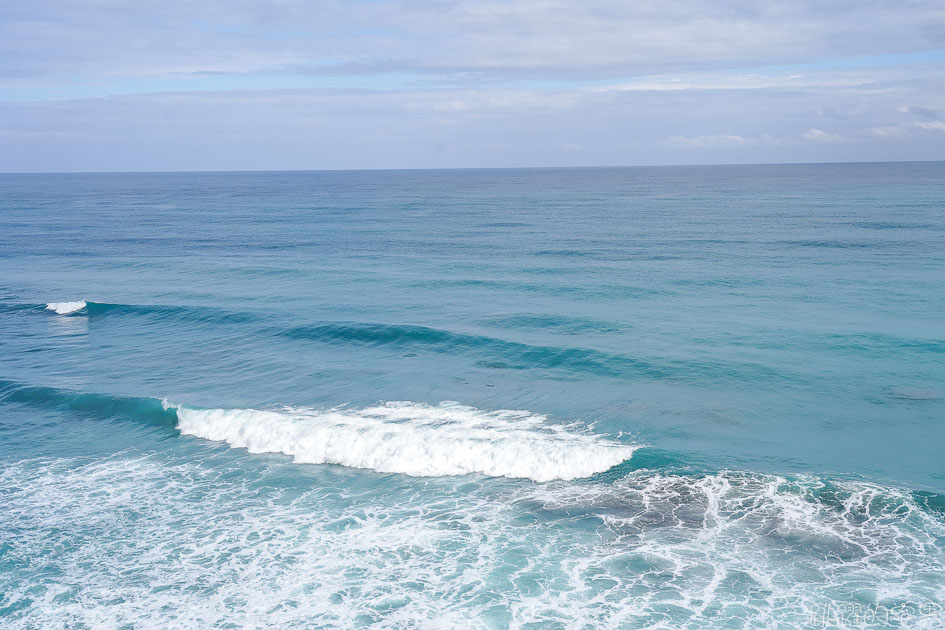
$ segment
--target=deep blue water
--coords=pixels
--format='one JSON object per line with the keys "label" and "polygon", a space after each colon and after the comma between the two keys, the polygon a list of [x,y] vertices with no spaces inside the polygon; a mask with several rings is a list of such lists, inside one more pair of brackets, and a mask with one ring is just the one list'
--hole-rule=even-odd
{"label": "deep blue water", "polygon": [[945,623],[945,245],[945,163],[709,167],[352,172],[0,175],[0,621],[15,627],[278,627],[696,628],[871,627],[856,614],[887,615],[880,628]]}

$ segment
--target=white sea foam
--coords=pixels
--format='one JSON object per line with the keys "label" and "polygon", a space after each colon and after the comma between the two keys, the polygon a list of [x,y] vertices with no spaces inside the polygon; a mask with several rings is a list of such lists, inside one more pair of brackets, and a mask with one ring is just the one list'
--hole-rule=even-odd
{"label": "white sea foam", "polygon": [[86,307],[87,303],[84,301],[70,301],[68,302],[54,302],[46,304],[46,310],[54,311],[58,314],[63,315],[73,313]]}
{"label": "white sea foam", "polygon": [[442,476],[480,473],[484,475],[531,479],[540,482],[581,478],[605,471],[631,457],[635,447],[610,441],[574,427],[550,424],[545,416],[525,411],[505,410],[490,412],[449,402],[437,406],[408,402],[390,402],[373,407],[318,410],[291,408],[278,411],[246,409],[220,409],[200,410],[178,407],[179,430],[183,433],[244,448],[253,453],[285,453],[301,463],[330,464],[417,476]]}
{"label": "white sea foam", "polygon": [[[368,480],[339,469],[320,469],[311,477],[287,474],[284,466],[228,458],[205,452],[190,462],[172,452],[143,455],[133,449],[96,462],[87,458],[27,460],[0,467],[0,493],[6,500],[0,521],[11,569],[0,573],[6,627],[182,628],[233,627],[526,628],[553,624],[569,628],[804,628],[849,609],[850,602],[874,602],[876,610],[901,611],[901,627],[938,628],[942,619],[945,519],[919,505],[911,493],[860,483],[826,486],[815,478],[788,479],[747,473],[682,476],[642,470],[612,483],[505,484],[456,478]],[[862,627],[858,624],[818,623],[817,627]]]}

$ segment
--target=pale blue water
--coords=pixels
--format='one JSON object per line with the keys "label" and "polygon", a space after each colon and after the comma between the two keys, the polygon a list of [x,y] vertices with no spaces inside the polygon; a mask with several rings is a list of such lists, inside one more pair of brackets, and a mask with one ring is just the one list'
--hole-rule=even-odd
{"label": "pale blue water", "polygon": [[0,175],[0,625],[20,628],[309,627],[664,628],[937,627],[945,623],[945,218],[945,163],[672,168],[187,174]]}

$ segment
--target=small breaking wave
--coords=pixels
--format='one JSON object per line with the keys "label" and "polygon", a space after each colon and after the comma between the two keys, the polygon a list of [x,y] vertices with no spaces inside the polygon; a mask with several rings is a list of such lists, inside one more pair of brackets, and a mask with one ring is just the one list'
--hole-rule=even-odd
{"label": "small breaking wave", "polygon": [[[64,315],[81,311],[91,317],[121,316],[148,317],[196,323],[249,323],[258,321],[262,318],[256,314],[207,306],[128,304],[85,301],[47,303],[45,309]],[[37,305],[20,305],[19,309],[37,308]]]}
{"label": "small breaking wave", "polygon": [[84,301],[69,301],[67,302],[51,302],[46,305],[46,310],[50,310],[55,312],[60,315],[64,315],[73,313],[86,308],[88,303]]}
{"label": "small breaking wave", "polygon": [[504,410],[489,412],[447,401],[436,406],[410,402],[389,402],[380,405],[359,409],[342,407],[324,410],[289,408],[279,411],[247,409],[193,409],[177,406],[178,426],[182,433],[247,449],[250,453],[284,453],[300,463],[331,464],[413,476],[446,476],[478,473],[495,477],[526,478],[539,482],[584,478],[607,470],[630,458],[637,447],[610,441],[574,427],[549,423],[545,416],[525,411]]}

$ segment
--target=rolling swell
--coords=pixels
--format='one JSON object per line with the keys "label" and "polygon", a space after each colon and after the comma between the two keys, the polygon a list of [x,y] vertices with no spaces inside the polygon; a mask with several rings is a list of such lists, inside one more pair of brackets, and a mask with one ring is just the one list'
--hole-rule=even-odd
{"label": "rolling swell", "polygon": [[167,318],[179,321],[201,323],[251,323],[260,320],[259,316],[249,313],[204,306],[145,305],[114,304],[89,302],[87,308],[88,313],[92,317],[119,316],[124,315],[140,315],[161,318]]}
{"label": "rolling swell", "polygon": [[486,323],[500,328],[513,329],[534,329],[538,328],[569,335],[576,335],[586,333],[615,333],[628,326],[615,324],[589,318],[546,314],[521,314],[489,319]]}
{"label": "rolling swell", "polygon": [[589,349],[533,345],[503,340],[488,336],[459,333],[422,326],[363,323],[327,323],[316,325],[295,327],[283,333],[285,337],[339,344],[357,344],[375,346],[391,346],[415,349],[425,349],[442,353],[469,352],[489,357],[480,366],[510,369],[568,369],[597,375],[616,377],[632,374],[659,378],[669,376],[669,370],[638,359]]}
{"label": "rolling swell", "polygon": [[[747,382],[753,379],[771,379],[779,381],[796,381],[797,377],[783,368],[754,363],[710,359],[680,360],[663,358],[645,359],[625,354],[571,346],[535,345],[479,334],[464,333],[418,325],[353,322],[325,322],[293,326],[271,325],[273,318],[269,315],[202,306],[138,305],[94,302],[88,301],[80,308],[73,308],[76,303],[54,303],[73,305],[64,308],[64,316],[86,315],[90,320],[109,318],[142,317],[156,320],[214,325],[223,324],[255,324],[251,334],[340,345],[348,344],[377,347],[389,347],[462,356],[471,359],[478,368],[520,370],[537,369],[612,378],[642,378],[708,382]],[[533,315],[508,318],[489,322],[501,328],[538,327],[571,336],[586,332],[618,332],[604,323],[578,318]],[[55,310],[47,306],[33,305],[36,310]]]}
{"label": "rolling swell", "polygon": [[87,301],[76,301],[72,302],[52,302],[44,305],[26,304],[4,306],[4,310],[19,310],[52,311],[59,315],[82,315],[92,318],[131,316],[140,316],[195,323],[252,323],[260,321],[263,317],[256,314],[205,306],[149,305],[141,305]]}
{"label": "rolling swell", "polygon": [[585,348],[525,344],[483,335],[477,335],[413,325],[346,322],[329,322],[321,324],[293,327],[278,334],[287,338],[340,345],[347,344],[382,347],[386,346],[417,351],[429,351],[447,354],[462,354],[478,359],[476,366],[497,369],[547,369],[615,378],[643,378],[681,380],[696,379],[701,381],[714,380],[733,381],[764,378],[793,381],[795,376],[783,370],[753,363],[735,364],[717,361],[687,361],[665,360],[658,362],[634,358],[626,355]]}
{"label": "rolling swell", "polygon": [[128,419],[157,426],[174,427],[177,423],[177,416],[174,409],[165,408],[161,401],[153,398],[119,397],[100,394],[79,393],[67,390],[43,386],[29,386],[6,380],[0,380],[0,402],[71,412],[100,419]]}

